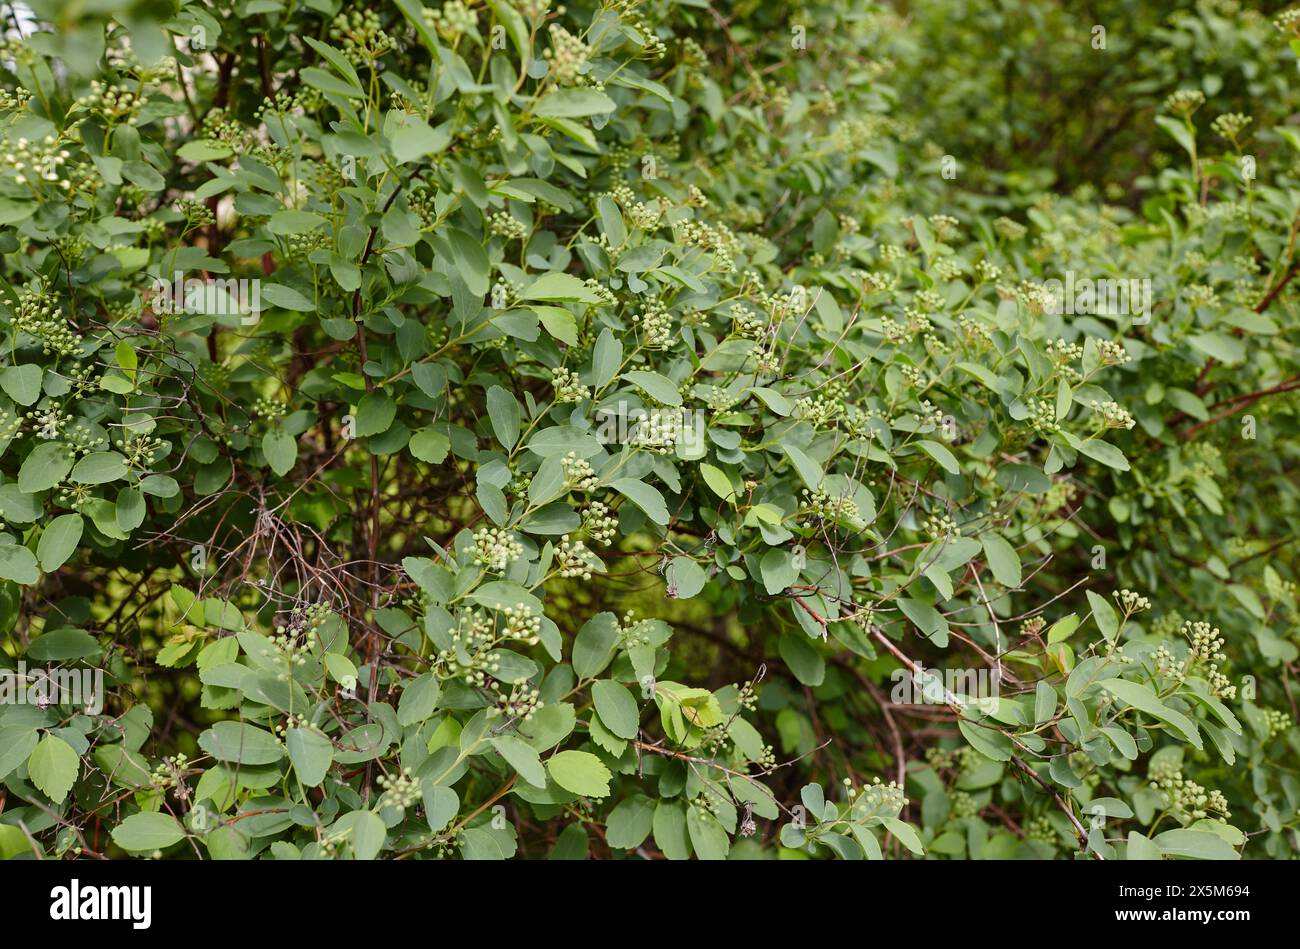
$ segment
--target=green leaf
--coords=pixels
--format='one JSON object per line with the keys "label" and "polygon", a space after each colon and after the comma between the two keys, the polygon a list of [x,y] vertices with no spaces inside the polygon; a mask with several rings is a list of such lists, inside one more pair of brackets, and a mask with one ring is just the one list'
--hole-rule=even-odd
{"label": "green leaf", "polygon": [[582,280],[566,273],[553,271],[538,278],[520,293],[521,299],[536,301],[555,301],[597,303],[600,299],[596,292]]}
{"label": "green leaf", "polygon": [[297,440],[282,429],[277,427],[264,434],[262,441],[262,449],[272,470],[279,476],[287,474],[293,467],[297,459],[298,449]]}
{"label": "green leaf", "polygon": [[153,812],[142,812],[127,817],[110,832],[115,843],[124,850],[135,852],[144,852],[164,849],[184,839],[185,835],[184,829],[175,818],[168,814]]}
{"label": "green leaf", "polygon": [[51,629],[35,638],[25,652],[24,657],[29,660],[61,662],[68,660],[97,656],[103,651],[96,638],[85,631],[73,628]]}
{"label": "green leaf", "polygon": [[737,495],[731,481],[723,471],[708,463],[702,463],[699,467],[700,472],[707,486],[717,495],[729,503],[734,503]]}
{"label": "green leaf", "polygon": [[536,750],[520,739],[510,735],[502,735],[492,739],[492,745],[511,767],[515,769],[523,780],[529,784],[540,788],[546,785],[546,773]]}
{"label": "green leaf", "polygon": [[261,288],[262,298],[273,306],[283,309],[296,312],[310,312],[316,309],[315,304],[300,292],[287,286],[273,283],[262,283]]}
{"label": "green leaf", "polygon": [[505,0],[487,0],[487,4],[496,18],[505,28],[522,60],[526,61],[531,58],[531,50],[528,27],[523,17]]}
{"label": "green leaf", "polygon": [[606,842],[609,847],[620,849],[633,849],[640,846],[651,832],[655,810],[655,802],[646,796],[639,794],[633,794],[619,803],[611,812],[606,822]]}
{"label": "green leaf", "polygon": [[450,449],[450,439],[444,433],[429,429],[423,429],[413,434],[408,444],[408,449],[415,458],[430,464],[441,464],[445,459]]}
{"label": "green leaf", "polygon": [[0,780],[4,780],[20,765],[27,760],[39,742],[39,732],[34,726],[24,725],[5,726],[0,724]]}
{"label": "green leaf", "polygon": [[431,831],[437,833],[450,824],[459,811],[459,797],[453,789],[425,781],[422,790],[426,821]]}
{"label": "green leaf", "polygon": [[954,454],[945,446],[932,440],[920,440],[915,444],[927,454],[945,470],[952,474],[960,474],[960,465]]}
{"label": "green leaf", "polygon": [[1057,705],[1058,697],[1055,689],[1045,681],[1039,681],[1035,688],[1034,723],[1040,723],[1049,720],[1055,711]]}
{"label": "green leaf", "polygon": [[1119,632],[1119,620],[1115,610],[1107,600],[1089,589],[1086,593],[1086,597],[1092,609],[1092,615],[1099,629],[1108,641],[1114,642]]}
{"label": "green leaf", "polygon": [[787,443],[782,443],[780,447],[789,459],[805,485],[810,489],[815,490],[819,488],[824,476],[822,468],[800,449]]}
{"label": "green leaf", "polygon": [[405,727],[425,721],[433,714],[441,694],[441,686],[438,678],[429,672],[407,681],[402,691],[397,710],[398,723]]}
{"label": "green leaf", "polygon": [[1046,641],[1049,645],[1066,640],[1078,627],[1081,623],[1081,619],[1074,612],[1056,622],[1048,629]]}
{"label": "green leaf", "polygon": [[1184,122],[1167,116],[1155,116],[1155,123],[1172,136],[1175,140],[1190,156],[1194,157],[1196,153],[1195,141],[1192,133]]}
{"label": "green leaf", "polygon": [[881,816],[882,823],[907,849],[918,856],[925,854],[921,841],[914,828],[907,823],[899,819],[886,816]]}
{"label": "green leaf", "polygon": [[974,749],[992,760],[1005,762],[1010,760],[1012,753],[1011,742],[1005,735],[990,728],[959,719],[958,729]]}
{"label": "green leaf", "polygon": [[19,471],[18,486],[22,492],[32,494],[52,488],[61,482],[72,469],[74,460],[72,452],[63,442],[44,442],[32,450],[24,461]]}
{"label": "green leaf", "polygon": [[597,388],[604,387],[616,376],[621,366],[623,357],[623,346],[607,326],[597,339],[593,352],[593,380]]}
{"label": "green leaf", "polygon": [[16,402],[24,406],[31,406],[40,398],[43,378],[43,368],[33,364],[6,366],[0,373],[0,388]]}
{"label": "green leaf", "polygon": [[1177,857],[1212,860],[1240,860],[1240,855],[1230,844],[1217,834],[1208,832],[1188,829],[1172,829],[1159,834],[1153,839],[1153,843],[1160,848],[1161,854]]}
{"label": "green leaf", "polygon": [[1226,365],[1236,365],[1244,362],[1247,352],[1245,344],[1242,340],[1225,333],[1213,332],[1188,336],[1188,341],[1194,348]]}
{"label": "green leaf", "polygon": [[620,630],[617,618],[613,613],[603,612],[594,616],[583,625],[575,638],[572,653],[572,666],[579,679],[586,680],[598,675],[611,661],[620,636]]}
{"label": "green leaf", "polygon": [[454,261],[458,274],[473,295],[481,298],[488,293],[491,266],[482,242],[459,230],[452,230],[449,237]]}
{"label": "green leaf", "polygon": [[333,745],[327,737],[314,729],[293,727],[287,730],[285,741],[289,756],[300,781],[307,787],[318,787],[324,779],[333,760]]}
{"label": "green leaf", "polygon": [[808,637],[801,634],[784,634],[777,643],[780,656],[801,684],[814,688],[822,685],[825,677],[825,662]]}
{"label": "green leaf", "polygon": [[898,600],[899,607],[911,622],[928,638],[941,648],[947,645],[949,638],[949,626],[943,615],[932,606],[918,600],[908,597]]}
{"label": "green leaf", "polygon": [[707,575],[704,569],[691,558],[679,555],[670,560],[664,576],[669,589],[669,595],[679,599],[690,599],[699,593],[707,582]]}
{"label": "green leaf", "polygon": [[1164,704],[1149,686],[1116,678],[1099,679],[1097,684],[1125,703],[1169,725],[1198,750],[1203,750],[1203,744],[1194,721]]}
{"label": "green leaf", "polygon": [[232,156],[233,152],[225,143],[211,139],[199,139],[188,142],[177,151],[177,155],[183,159],[197,163],[224,159]]}
{"label": "green leaf", "polygon": [[605,94],[589,88],[562,88],[551,91],[538,102],[533,110],[533,114],[539,118],[552,118],[556,117],[575,118],[611,112],[616,108],[615,102]]}
{"label": "green leaf", "polygon": [[981,538],[984,554],[996,580],[1004,586],[1013,589],[1020,587],[1022,580],[1022,566],[1015,548],[998,533],[990,530],[984,533]]}
{"label": "green leaf", "polygon": [[1088,439],[1079,443],[1079,451],[1091,458],[1119,471],[1127,471],[1130,467],[1128,461],[1120,450],[1111,444],[1094,439]]}
{"label": "green leaf", "polygon": [[656,524],[665,525],[669,522],[669,513],[662,496],[658,490],[641,480],[629,478],[620,478],[611,483],[610,487],[622,494],[635,504]]}
{"label": "green leaf", "polygon": [[32,752],[27,766],[29,775],[34,785],[56,803],[62,803],[70,791],[79,771],[80,760],[75,750],[64,740],[52,734],[46,734]]}
{"label": "green leaf", "polygon": [[557,753],[547,761],[547,769],[554,781],[561,787],[583,797],[606,797],[609,793],[609,782],[612,776],[609,771],[595,755],[585,752],[568,750]]}
{"label": "green leaf", "polygon": [[518,440],[520,432],[520,410],[518,402],[513,395],[500,386],[492,386],[487,392],[487,405],[489,417],[494,432],[500,444],[507,449],[512,449]]}
{"label": "green leaf", "polygon": [[636,385],[653,399],[665,405],[676,407],[682,405],[682,399],[676,384],[666,377],[656,372],[641,370],[633,370],[622,374],[622,378]]}
{"label": "green leaf", "polygon": [[537,315],[542,325],[552,337],[570,346],[577,345],[577,323],[575,317],[567,310],[559,307],[538,305],[533,305],[529,308]]}
{"label": "green leaf", "polygon": [[359,860],[374,860],[383,848],[386,836],[386,827],[378,815],[372,811],[353,811],[347,817],[352,817],[350,839],[355,857]]}
{"label": "green leaf", "polygon": [[713,814],[701,814],[697,808],[692,807],[687,810],[687,830],[694,850],[699,860],[725,860],[729,852],[730,842],[725,831]]}
{"label": "green leaf", "polygon": [[[281,236],[292,236],[316,230],[326,225],[326,219],[319,214],[295,209],[285,209],[275,213],[269,218],[267,226],[271,233]],[[312,308],[310,302],[297,291],[277,283],[261,284],[261,294],[274,305],[286,308],[308,310]]]}
{"label": "green leaf", "polygon": [[670,860],[686,860],[691,856],[691,846],[687,828],[685,806],[677,801],[660,801],[656,804],[652,825],[655,843],[659,850]]}
{"label": "green leaf", "polygon": [[767,550],[760,559],[759,570],[768,596],[775,596],[780,594],[799,578],[800,568],[791,552],[781,548],[773,548]]}
{"label": "green leaf", "polygon": [[83,533],[84,523],[80,514],[68,513],[57,517],[50,521],[43,531],[37,546],[37,556],[42,570],[48,573],[57,569],[65,563],[75,551]]}
{"label": "green leaf", "polygon": [[1162,853],[1160,847],[1149,838],[1136,831],[1130,831],[1127,839],[1126,860],[1162,860]]}
{"label": "green leaf", "polygon": [[0,578],[26,585],[35,584],[39,577],[37,558],[28,548],[10,543],[0,543]]}
{"label": "green leaf", "polygon": [[360,99],[365,98],[364,90],[322,69],[315,67],[306,67],[300,71],[300,78],[310,86],[329,94],[339,95],[348,98]]}
{"label": "green leaf", "polygon": [[436,130],[423,121],[409,117],[393,135],[390,143],[393,156],[399,164],[408,163],[429,155],[438,154],[444,151],[451,142],[450,130],[440,127]]}
{"label": "green leaf", "polygon": [[603,679],[592,683],[592,695],[596,711],[605,727],[620,739],[634,739],[639,732],[639,711],[636,701],[626,687],[612,680]]}
{"label": "green leaf", "polygon": [[365,394],[358,404],[355,421],[355,433],[359,438],[381,434],[390,428],[396,415],[396,405],[388,395],[378,390]]}
{"label": "green leaf", "polygon": [[245,723],[230,721],[222,721],[200,734],[198,740],[199,747],[218,760],[251,765],[271,764],[282,759],[284,752],[269,732]]}
{"label": "green leaf", "polygon": [[99,451],[86,455],[71,469],[70,480],[84,484],[98,484],[107,483],[125,477],[127,472],[126,459],[116,451]]}

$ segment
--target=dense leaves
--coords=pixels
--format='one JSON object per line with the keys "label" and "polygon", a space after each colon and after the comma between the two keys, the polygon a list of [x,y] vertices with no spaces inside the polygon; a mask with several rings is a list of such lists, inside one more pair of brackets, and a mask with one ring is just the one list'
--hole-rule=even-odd
{"label": "dense leaves", "polygon": [[1205,0],[1169,15],[1054,3],[917,2],[901,12],[866,4],[468,2],[182,2],[105,12],[33,0],[0,49],[0,507],[1,827],[5,855],[308,858],[1218,858],[1291,856],[1300,806],[1291,676],[1296,668],[1297,236],[1300,226],[1300,136],[1289,126],[1300,24]]}

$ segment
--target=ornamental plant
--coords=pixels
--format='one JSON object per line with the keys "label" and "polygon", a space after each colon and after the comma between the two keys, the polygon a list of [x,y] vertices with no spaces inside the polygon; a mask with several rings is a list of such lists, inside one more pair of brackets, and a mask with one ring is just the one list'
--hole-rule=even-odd
{"label": "ornamental plant", "polygon": [[[0,854],[10,858],[319,859],[1291,858],[1300,817],[1292,674],[1300,657],[1296,593],[1300,138],[1292,124],[1300,13],[1269,18],[1224,0],[1181,3],[1173,14],[1052,2],[724,4],[643,2],[220,0],[81,6],[16,3],[0,54],[0,632]],[[1016,83],[1040,58],[1062,74],[1063,89]],[[994,27],[1011,7],[1035,10],[1032,38]]]}

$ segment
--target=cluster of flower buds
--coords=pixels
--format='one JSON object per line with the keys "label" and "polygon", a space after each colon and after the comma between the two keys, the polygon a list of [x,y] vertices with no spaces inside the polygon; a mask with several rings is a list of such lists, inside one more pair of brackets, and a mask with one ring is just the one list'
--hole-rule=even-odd
{"label": "cluster of flower buds", "polygon": [[845,412],[845,405],[839,400],[820,395],[814,397],[805,396],[797,400],[794,407],[794,416],[808,422],[816,428],[833,428],[838,420]]}
{"label": "cluster of flower buds", "polygon": [[1164,102],[1165,108],[1176,115],[1189,116],[1199,109],[1206,101],[1205,95],[1202,91],[1194,89],[1180,89],[1169,95]]}
{"label": "cluster of flower buds", "polygon": [[650,349],[660,349],[668,347],[673,342],[673,320],[666,307],[657,299],[647,304],[638,319],[644,346]]}
{"label": "cluster of flower buds", "polygon": [[924,532],[936,541],[942,541],[953,537],[960,536],[961,532],[959,525],[948,513],[938,512],[927,516],[924,526]]}
{"label": "cluster of flower buds", "polygon": [[629,435],[628,443],[639,449],[655,454],[664,455],[672,452],[683,434],[682,413],[674,409],[657,409],[649,412],[639,420]]}
{"label": "cluster of flower buds", "polygon": [[536,712],[544,708],[545,704],[540,698],[540,691],[525,684],[515,684],[508,694],[500,692],[500,683],[494,682],[491,687],[497,691],[496,704],[491,713],[526,722],[531,721]]}
{"label": "cluster of flower buds", "polygon": [[548,61],[552,74],[560,85],[571,85],[576,84],[591,54],[590,48],[581,40],[556,23],[552,23],[548,26],[552,46],[544,51],[543,56]]}
{"label": "cluster of flower buds", "polygon": [[541,616],[525,604],[519,603],[512,607],[506,607],[501,612],[503,620],[502,638],[515,640],[526,645],[536,645],[540,640]]}
{"label": "cluster of flower buds", "polygon": [[12,176],[14,182],[21,185],[26,184],[37,187],[44,182],[52,183],[64,191],[71,190],[72,182],[61,170],[70,157],[70,152],[61,146],[55,136],[47,135],[43,140],[35,141],[22,137],[17,138],[0,157],[0,171]]}
{"label": "cluster of flower buds", "polygon": [[19,289],[14,323],[17,328],[38,340],[45,355],[76,356],[81,352],[82,338],[68,326],[56,297],[47,291],[35,286]]}
{"label": "cluster of flower buds", "polygon": [[164,440],[147,435],[127,432],[116,443],[116,448],[122,453],[126,460],[127,467],[133,471],[148,471],[159,458],[163,457],[168,445]]}
{"label": "cluster of flower buds", "polygon": [[347,59],[357,65],[361,65],[372,62],[396,48],[396,41],[382,29],[378,12],[370,9],[339,13],[332,22],[329,33],[332,40],[340,44]]}
{"label": "cluster of flower buds", "polygon": [[1185,825],[1201,819],[1211,818],[1225,820],[1231,817],[1227,801],[1224,795],[1219,790],[1208,790],[1197,782],[1184,778],[1180,771],[1174,771],[1151,779],[1160,794],[1164,805],[1173,817]]}
{"label": "cluster of flower buds", "polygon": [[564,367],[558,367],[552,370],[552,383],[554,387],[556,401],[562,403],[580,402],[591,397],[591,389],[580,382],[578,374]]}
{"label": "cluster of flower buds", "polygon": [[1117,599],[1121,608],[1127,616],[1138,612],[1152,609],[1150,599],[1129,589],[1114,590],[1112,595]]}
{"label": "cluster of flower buds", "polygon": [[834,496],[820,489],[810,491],[806,488],[802,490],[803,496],[803,508],[800,514],[800,526],[806,529],[816,529],[838,520],[853,520],[859,516],[859,509],[855,500],[846,496]]}
{"label": "cluster of flower buds", "polygon": [[1112,400],[1101,402],[1093,399],[1090,406],[1093,412],[1099,416],[1102,423],[1102,427],[1106,429],[1132,429],[1136,423],[1132,415],[1122,406]]}
{"label": "cluster of flower buds", "polygon": [[420,782],[414,778],[412,768],[406,767],[394,776],[380,775],[376,781],[383,790],[379,800],[379,807],[395,807],[401,809],[409,808],[421,798]]}
{"label": "cluster of flower buds", "polygon": [[489,216],[489,228],[492,233],[500,236],[507,240],[522,240],[527,236],[528,230],[526,225],[507,211],[497,211]]}
{"label": "cluster of flower buds", "polygon": [[475,552],[474,564],[484,566],[492,572],[502,572],[524,553],[523,545],[506,529],[485,526],[474,533]]}
{"label": "cluster of flower buds", "polygon": [[599,480],[596,476],[593,468],[589,462],[571,451],[561,458],[561,463],[566,487],[571,490],[585,492],[594,490],[599,484]]}
{"label": "cluster of flower buds", "polygon": [[151,774],[151,784],[160,789],[176,788],[179,790],[184,787],[184,772],[189,763],[188,757],[183,753],[178,753],[163,759],[153,770]]}
{"label": "cluster of flower buds", "polygon": [[584,580],[591,580],[593,564],[595,557],[582,540],[571,541],[569,535],[564,535],[558,548],[556,554],[560,564],[560,575],[565,578],[580,578]]}
{"label": "cluster of flower buds", "polygon": [[617,535],[617,519],[610,515],[610,510],[607,504],[592,500],[581,512],[581,526],[591,540],[602,545],[607,545],[612,542]]}
{"label": "cluster of flower buds", "polygon": [[92,80],[89,92],[76,100],[76,105],[87,111],[99,113],[109,120],[109,124],[119,124],[134,125],[146,100],[136,92],[122,85],[108,85],[96,80]]}
{"label": "cluster of flower buds", "polygon": [[453,44],[462,36],[476,32],[478,28],[478,14],[461,0],[448,0],[441,9],[423,8],[424,21],[441,36]]}
{"label": "cluster of flower buds", "polygon": [[1245,130],[1252,120],[1249,116],[1239,113],[1228,113],[1216,117],[1211,124],[1212,130],[1219,136],[1236,145],[1238,138]]}
{"label": "cluster of flower buds", "polygon": [[[271,642],[277,654],[290,666],[304,666],[309,655],[317,643],[317,635],[315,629],[296,629],[279,623],[275,628],[275,635],[271,637]],[[281,672],[278,677],[283,681],[288,679],[288,672]]]}

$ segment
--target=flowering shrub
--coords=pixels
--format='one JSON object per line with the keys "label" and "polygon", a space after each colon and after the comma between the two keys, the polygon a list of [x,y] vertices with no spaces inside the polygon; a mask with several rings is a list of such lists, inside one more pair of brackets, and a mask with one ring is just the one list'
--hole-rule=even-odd
{"label": "flowering shrub", "polygon": [[[143,4],[115,15],[31,0],[0,48],[0,365],[0,673],[0,855],[346,858],[1289,857],[1300,815],[1290,678],[1296,663],[1296,236],[1300,228],[1300,136],[1288,126],[1300,17],[1264,18],[1205,1],[1124,40],[1162,51],[1149,70],[1100,45],[1074,4],[1037,4],[1071,56],[1136,86],[1113,152],[1131,178],[1091,182],[1098,139],[1080,160],[1023,154],[1018,136],[943,135],[965,119],[946,93],[938,109],[905,112],[942,78],[928,52],[961,22],[928,0],[909,24],[884,7],[830,0],[800,5],[509,0],[176,4],[165,19]],[[985,39],[950,63],[991,108],[1001,74]],[[1197,65],[1230,23],[1232,73],[1213,82]],[[95,697],[47,672],[101,670]]]}

